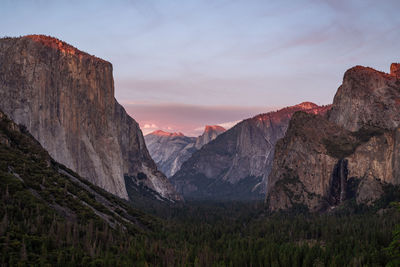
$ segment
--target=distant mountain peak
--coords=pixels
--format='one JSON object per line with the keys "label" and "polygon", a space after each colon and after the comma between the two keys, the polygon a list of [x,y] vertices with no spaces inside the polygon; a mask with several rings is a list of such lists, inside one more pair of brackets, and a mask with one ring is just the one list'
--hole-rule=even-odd
{"label": "distant mountain peak", "polygon": [[310,102],[303,102],[299,104],[294,107],[299,107],[305,109],[312,109],[317,107],[319,106],[314,103]]}
{"label": "distant mountain peak", "polygon": [[145,139],[147,147],[152,157],[158,166],[158,168],[162,171],[169,177],[175,174],[180,168],[183,163],[197,150],[209,142],[215,139],[217,136],[226,131],[223,127],[216,125],[207,125],[202,135],[195,137],[189,137],[184,135],[180,132],[171,133],[162,130],[158,130],[146,135]]}
{"label": "distant mountain peak", "polygon": [[326,113],[331,107],[331,105],[319,106],[314,103],[310,102],[303,102],[301,103],[296,105],[283,108],[275,111],[271,111],[267,113],[263,113],[255,116],[252,118],[246,120],[261,121],[259,122],[270,120],[276,121],[276,122],[281,120],[283,118],[287,117],[288,114],[291,114],[296,111],[307,111],[307,113],[319,114],[322,115]]}
{"label": "distant mountain peak", "polygon": [[206,125],[205,128],[204,132],[212,132],[210,131],[223,132],[227,130],[221,126],[217,125]]}
{"label": "distant mountain peak", "polygon": [[149,135],[164,136],[169,137],[180,136],[184,136],[184,134],[180,132],[172,132],[174,133],[164,131],[162,130],[157,130],[155,131],[150,133]]}
{"label": "distant mountain peak", "polygon": [[257,115],[251,118],[245,119],[211,141],[204,145],[200,142],[212,135],[205,133],[199,137],[195,147],[199,150],[192,155],[171,178],[171,180],[178,192],[182,193],[187,199],[239,200],[263,198],[267,188],[269,173],[272,167],[275,146],[276,142],[285,135],[291,116],[298,111],[304,111],[308,113],[324,115],[331,106],[318,106],[310,102],[306,102],[293,106],[271,112]]}

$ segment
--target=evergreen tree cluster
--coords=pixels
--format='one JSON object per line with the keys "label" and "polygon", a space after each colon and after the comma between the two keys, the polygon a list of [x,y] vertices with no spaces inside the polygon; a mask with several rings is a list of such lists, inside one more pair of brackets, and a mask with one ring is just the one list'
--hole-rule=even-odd
{"label": "evergreen tree cluster", "polygon": [[[149,200],[147,205],[134,208],[136,202],[129,203],[110,194],[84,180],[63,166],[53,161],[45,150],[21,127],[2,117],[0,124],[0,266],[386,266],[400,266],[400,226],[396,226],[400,220],[400,212],[388,203],[400,199],[398,187],[387,187],[385,196],[372,207],[359,206],[350,200],[330,213],[310,214],[301,207],[285,212],[270,214],[261,202],[189,203],[172,205]],[[138,205],[144,205],[142,200]]]}

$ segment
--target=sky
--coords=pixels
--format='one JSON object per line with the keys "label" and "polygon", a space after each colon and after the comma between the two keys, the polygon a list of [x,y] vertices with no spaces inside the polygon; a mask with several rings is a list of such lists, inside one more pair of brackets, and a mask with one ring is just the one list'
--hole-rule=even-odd
{"label": "sky", "polygon": [[300,0],[296,1],[276,0],[233,0],[229,1],[207,0],[158,0],[69,1],[45,0],[0,0],[0,36],[19,36],[29,34],[44,34],[54,36],[86,52],[109,61],[113,64],[116,98],[133,118],[138,121],[144,134],[158,129],[182,132],[187,135],[198,136],[206,124],[220,124],[229,127],[238,121],[262,113],[307,101],[322,105],[331,103],[345,71],[355,65],[369,66],[388,73],[391,62],[400,62],[400,15],[400,0]]}

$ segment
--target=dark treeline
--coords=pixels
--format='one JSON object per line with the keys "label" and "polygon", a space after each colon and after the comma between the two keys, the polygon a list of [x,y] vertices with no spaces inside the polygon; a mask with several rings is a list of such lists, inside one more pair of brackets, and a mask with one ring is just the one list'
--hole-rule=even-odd
{"label": "dark treeline", "polygon": [[395,258],[399,250],[398,241],[393,243],[392,250],[387,249],[393,239],[393,231],[400,218],[400,213],[391,207],[379,212],[372,210],[357,214],[338,213],[334,214],[303,214],[294,212],[269,215],[257,204],[221,204],[215,207],[197,203],[174,210],[168,219],[164,219],[146,232],[141,232],[119,229],[112,229],[98,218],[92,218],[84,222],[72,222],[64,219],[39,203],[28,194],[16,196],[2,189],[1,220],[0,226],[1,260],[2,265],[17,265],[102,266],[280,266],[384,266],[390,262],[395,266]]}
{"label": "dark treeline", "polygon": [[400,222],[400,212],[389,203],[400,200],[398,187],[388,186],[384,197],[372,207],[359,206],[351,199],[330,213],[309,214],[302,206],[284,213],[269,214],[263,202],[230,202],[220,203],[190,202],[173,206],[144,199],[130,204],[111,195],[83,180],[50,159],[47,153],[22,130],[18,131],[9,121],[2,121],[0,127],[0,266],[386,266],[400,266],[400,228],[395,226]]}

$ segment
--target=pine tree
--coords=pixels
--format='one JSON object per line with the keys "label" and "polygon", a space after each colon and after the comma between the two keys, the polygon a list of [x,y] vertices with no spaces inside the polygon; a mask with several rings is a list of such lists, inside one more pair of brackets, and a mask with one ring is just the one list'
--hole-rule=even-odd
{"label": "pine tree", "polygon": [[[400,224],[398,224],[393,232],[393,239],[389,246],[386,250],[388,253],[391,260],[390,261],[388,265],[389,266],[400,266]],[[393,204],[400,212],[400,202]]]}

